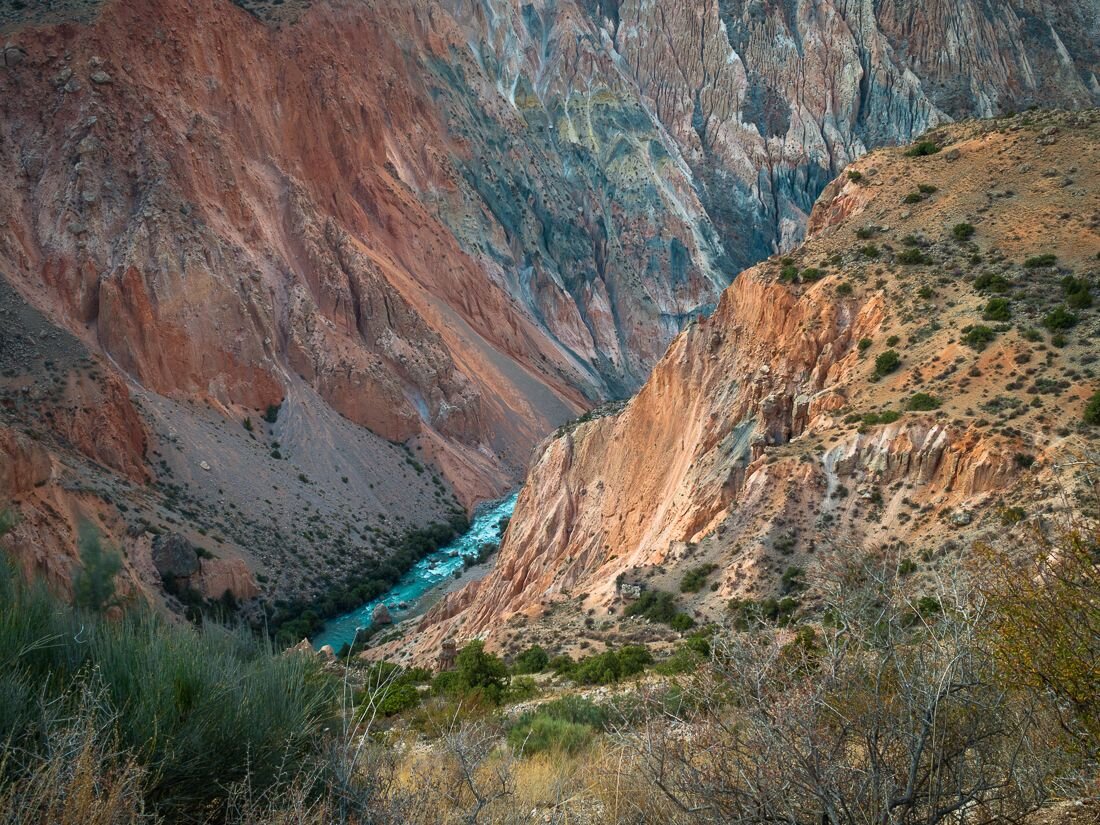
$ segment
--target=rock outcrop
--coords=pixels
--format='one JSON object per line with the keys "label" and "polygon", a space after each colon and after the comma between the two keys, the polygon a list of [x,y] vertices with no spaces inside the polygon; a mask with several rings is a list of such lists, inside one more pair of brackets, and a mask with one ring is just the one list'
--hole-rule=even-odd
{"label": "rock outcrop", "polygon": [[[685,598],[702,619],[719,620],[730,597],[761,598],[776,592],[780,572],[792,566],[811,570],[856,550],[892,551],[933,565],[944,554],[964,552],[973,537],[1058,505],[1064,478],[1057,456],[1096,442],[1097,432],[1079,426],[1085,400],[1096,389],[1091,353],[1100,318],[1091,302],[1078,300],[1071,330],[1057,333],[1054,348],[1038,330],[1063,303],[1075,278],[1097,290],[1100,227],[1093,202],[1100,189],[1100,110],[1077,115],[1029,115],[992,123],[972,122],[943,129],[935,155],[908,157],[902,151],[874,152],[827,192],[815,209],[815,235],[789,257],[772,259],[742,274],[724,294],[715,314],[680,334],[638,395],[619,413],[580,425],[548,442],[533,465],[491,575],[448,597],[424,619],[410,648],[425,661],[442,638],[484,636],[503,646],[517,634],[568,627],[568,616],[605,615],[620,603],[615,582],[625,575],[677,592],[686,568],[716,564],[712,590]],[[998,326],[985,319],[1007,311],[1013,323]],[[1006,308],[989,296],[1010,295]]]}

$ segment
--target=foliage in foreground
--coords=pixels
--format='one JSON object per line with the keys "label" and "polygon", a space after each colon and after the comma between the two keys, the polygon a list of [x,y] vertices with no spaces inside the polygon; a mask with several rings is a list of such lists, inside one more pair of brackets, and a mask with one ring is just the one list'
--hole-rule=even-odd
{"label": "foliage in foreground", "polygon": [[[37,765],[59,756],[50,749],[51,737],[67,718],[86,718],[86,725],[104,727],[95,740],[112,742],[122,761],[121,770],[130,764],[144,771],[142,796],[152,811],[171,812],[186,822],[189,810],[209,813],[225,803],[225,788],[246,779],[261,791],[303,768],[313,746],[325,693],[310,665],[300,657],[279,657],[249,634],[212,627],[200,630],[170,625],[157,617],[135,612],[114,623],[93,612],[61,605],[40,586],[25,586],[9,568],[0,564],[0,742],[5,743],[0,763],[0,787],[34,776]],[[94,602],[103,602],[103,589],[90,587]]]}

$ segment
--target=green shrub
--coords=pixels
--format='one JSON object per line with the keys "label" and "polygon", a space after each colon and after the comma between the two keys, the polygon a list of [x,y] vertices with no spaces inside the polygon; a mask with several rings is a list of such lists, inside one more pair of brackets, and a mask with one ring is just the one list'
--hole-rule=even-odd
{"label": "green shrub", "polygon": [[584,698],[573,696],[565,696],[523,714],[508,731],[508,742],[515,750],[526,755],[547,751],[573,754],[578,752],[589,744],[598,732],[604,728],[608,721],[608,714],[605,709]]}
{"label": "green shrub", "polygon": [[924,198],[921,194],[917,192],[906,194],[902,201],[907,204],[914,204],[922,202]]}
{"label": "green shrub", "polygon": [[1007,292],[1011,286],[1010,282],[1001,275],[993,273],[984,273],[975,279],[974,286],[979,291],[999,293]]}
{"label": "green shrub", "polygon": [[592,685],[603,685],[615,683],[623,679],[640,674],[653,660],[651,653],[642,645],[627,645],[617,649],[613,649],[586,657],[566,665],[562,663],[559,673],[570,678],[579,684]]}
{"label": "green shrub", "polygon": [[907,409],[911,411],[931,411],[939,408],[941,404],[941,400],[926,392],[918,392],[911,397],[907,404]]}
{"label": "green shrub", "polygon": [[880,377],[895,372],[901,366],[901,360],[900,356],[896,351],[891,349],[880,354],[875,361],[875,375]]}
{"label": "green shrub", "polygon": [[689,630],[695,626],[695,621],[689,614],[682,612],[678,612],[668,624],[674,630],[681,632]]}
{"label": "green shrub", "polygon": [[77,607],[95,612],[101,611],[114,603],[115,589],[115,578],[122,565],[121,558],[117,552],[103,548],[99,534],[92,526],[86,524],[81,526],[78,539],[78,547],[81,559],[81,566],[73,578],[73,599]]}
{"label": "green shrub", "polygon": [[863,179],[863,174],[857,170],[847,170],[847,176],[848,180],[857,183],[861,182]]}
{"label": "green shrub", "polygon": [[995,331],[990,327],[982,325],[976,325],[966,329],[962,339],[965,344],[978,351],[982,351],[995,339],[996,335]]}
{"label": "green shrub", "polygon": [[1068,276],[1062,279],[1062,285],[1065,293],[1068,306],[1073,309],[1084,309],[1092,306],[1093,300],[1089,284],[1086,280],[1077,278],[1073,276]]}
{"label": "green shrub", "polygon": [[781,578],[781,594],[786,595],[804,590],[806,586],[804,579],[804,571],[801,567],[791,566],[786,569]]}
{"label": "green shrub", "polygon": [[376,691],[365,692],[360,705],[361,713],[368,716],[373,709],[383,716],[392,716],[417,706],[420,700],[420,694],[415,686],[404,682],[397,682],[383,686]]}
{"label": "green shrub", "polygon": [[1052,331],[1069,329],[1078,323],[1078,317],[1064,306],[1060,305],[1044,317],[1043,322],[1043,326]]}
{"label": "green shrub", "polygon": [[1011,308],[1008,300],[1001,297],[995,297],[988,300],[983,312],[983,319],[988,320],[1002,322],[1010,321],[1011,315]]}
{"label": "green shrub", "polygon": [[539,695],[540,691],[538,686],[534,680],[529,676],[518,676],[512,679],[505,693],[504,702],[513,703],[527,700]]}
{"label": "green shrub", "polygon": [[482,691],[491,701],[499,702],[509,681],[509,674],[506,666],[500,658],[486,651],[482,640],[473,640],[461,649],[455,659],[455,673],[457,677],[457,687],[462,692]]}
{"label": "green shrub", "polygon": [[748,630],[766,623],[775,623],[785,627],[790,621],[799,604],[798,600],[789,596],[779,599],[770,597],[758,602],[736,598],[730,600],[728,608],[734,615],[734,625],[740,630]]}
{"label": "green shrub", "polygon": [[798,267],[792,264],[782,266],[780,273],[780,280],[786,282],[795,282],[798,278]]}
{"label": "green shrub", "polygon": [[512,667],[514,674],[527,674],[538,673],[546,670],[549,664],[549,656],[543,648],[536,644],[528,648],[517,656]]}
{"label": "green shrub", "polygon": [[821,279],[826,273],[820,269],[812,267],[807,267],[801,271],[801,279],[806,282],[813,282]]}
{"label": "green shrub", "polygon": [[1084,423],[1091,426],[1095,426],[1100,425],[1100,391],[1098,391],[1091,396],[1086,405],[1083,416]]}
{"label": "green shrub", "polygon": [[[310,656],[276,656],[270,647],[242,631],[169,624],[155,616],[133,611],[117,621],[102,620],[96,613],[58,604],[41,586],[25,585],[7,567],[0,565],[0,741],[0,748],[18,748],[22,759],[46,757],[40,735],[49,717],[76,711],[77,698],[91,689],[106,718],[113,719],[112,735],[148,772],[144,793],[147,804],[173,822],[199,811],[213,820],[225,798],[224,788],[248,779],[254,792],[261,794],[304,766],[311,757],[325,707],[334,697],[333,686],[324,679]],[[5,767],[0,757],[0,784],[5,780]]]}
{"label": "green shrub", "polygon": [[933,155],[940,151],[940,147],[934,141],[924,140],[915,143],[908,148],[905,153],[907,157],[921,157]]}
{"label": "green shrub", "polygon": [[281,408],[281,404],[270,404],[266,409],[262,417],[264,421],[270,424],[276,423]]}
{"label": "green shrub", "polygon": [[681,580],[680,587],[680,591],[684,593],[694,593],[700,591],[705,584],[708,577],[717,569],[717,564],[709,563],[689,569],[684,575]]}
{"label": "green shrub", "polygon": [[863,352],[870,348],[873,344],[873,340],[868,337],[863,337],[858,343],[858,351]]}
{"label": "green shrub", "polygon": [[1047,253],[1027,258],[1024,263],[1025,268],[1044,268],[1054,266],[1057,262],[1057,256],[1051,253]]}
{"label": "green shrub", "polygon": [[928,195],[936,193],[938,191],[938,187],[928,184],[918,184],[918,191],[923,194]]}
{"label": "green shrub", "polygon": [[578,753],[590,743],[594,736],[594,731],[588,726],[550,718],[542,715],[538,715],[517,725],[510,730],[507,737],[509,745],[519,753],[526,755],[549,751],[568,754]]}
{"label": "green shrub", "polygon": [[904,265],[925,265],[933,263],[932,258],[916,247],[909,247],[898,254],[897,258],[898,262]]}
{"label": "green shrub", "polygon": [[880,255],[880,250],[878,246],[874,244],[868,244],[863,246],[859,249],[859,253],[863,256],[869,258],[878,258]]}
{"label": "green shrub", "polygon": [[975,227],[969,223],[963,222],[957,224],[953,227],[952,234],[957,241],[963,242],[972,238],[976,231]]}
{"label": "green shrub", "polygon": [[642,616],[650,620],[666,624],[671,621],[677,610],[674,596],[670,593],[657,590],[645,590],[639,598],[626,607],[623,615],[627,617],[636,616]]}
{"label": "green shrub", "polygon": [[897,421],[901,418],[901,414],[896,411],[889,410],[878,412],[873,412],[865,414],[858,419],[865,426],[873,426],[893,423]]}

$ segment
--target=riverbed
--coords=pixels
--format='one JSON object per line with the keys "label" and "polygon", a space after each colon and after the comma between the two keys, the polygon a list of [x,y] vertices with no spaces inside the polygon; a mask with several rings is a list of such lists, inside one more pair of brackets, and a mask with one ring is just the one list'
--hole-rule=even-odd
{"label": "riverbed", "polygon": [[476,558],[481,548],[487,544],[499,544],[501,537],[501,522],[512,515],[518,496],[518,492],[503,499],[483,505],[476,510],[468,531],[447,545],[427,556],[412,567],[390,591],[354,610],[329,620],[313,640],[314,647],[319,648],[327,644],[339,651],[345,643],[352,644],[358,628],[370,626],[373,612],[380,604],[385,604],[395,624],[408,618],[417,611],[419,601],[429,592],[455,578],[455,574],[465,570],[467,558]]}

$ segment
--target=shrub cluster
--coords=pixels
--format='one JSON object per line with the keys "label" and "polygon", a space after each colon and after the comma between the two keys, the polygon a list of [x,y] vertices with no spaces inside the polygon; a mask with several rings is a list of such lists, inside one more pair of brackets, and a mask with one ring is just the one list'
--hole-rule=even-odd
{"label": "shrub cluster", "polygon": [[647,590],[641,594],[640,598],[631,603],[624,611],[625,616],[641,616],[655,622],[667,624],[674,629],[681,631],[687,630],[694,626],[694,621],[689,615],[678,610],[674,596],[667,592],[656,590]]}

